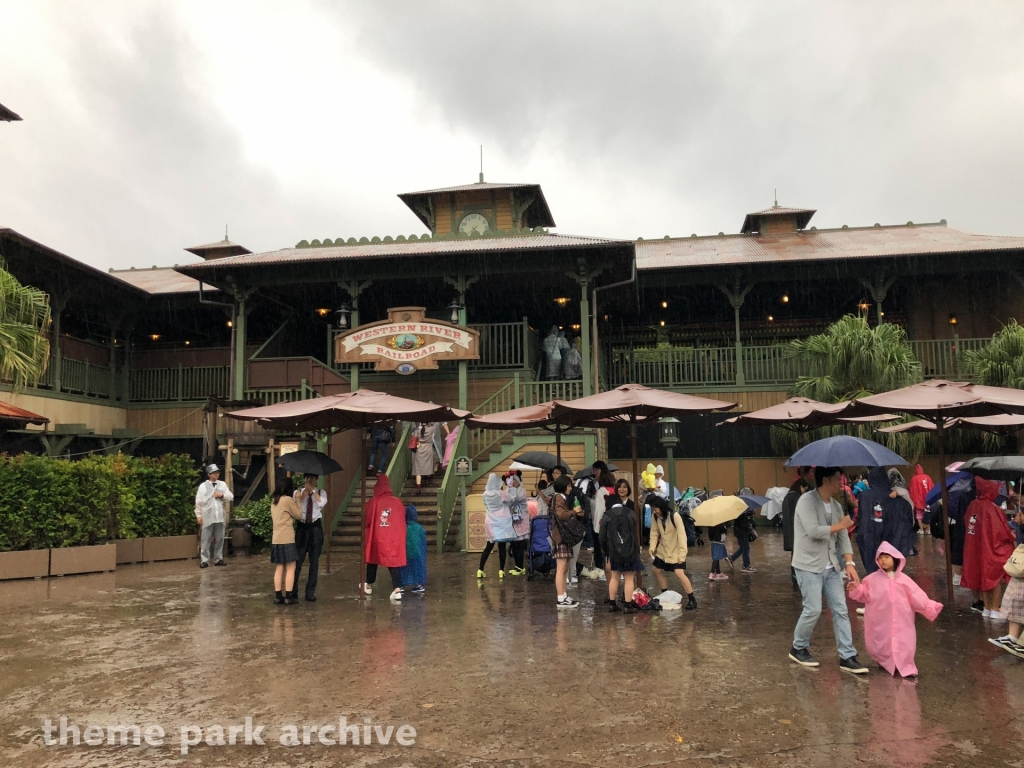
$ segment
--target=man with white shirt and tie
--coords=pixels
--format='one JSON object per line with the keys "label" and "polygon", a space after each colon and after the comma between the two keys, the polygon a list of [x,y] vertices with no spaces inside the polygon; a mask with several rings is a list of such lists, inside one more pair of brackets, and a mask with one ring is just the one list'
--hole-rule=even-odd
{"label": "man with white shirt and tie", "polygon": [[309,556],[309,569],[305,591],[305,600],[312,602],[316,600],[315,593],[318,575],[318,564],[324,541],[322,513],[327,503],[326,491],[317,489],[318,476],[314,474],[306,474],[303,488],[295,492],[294,497],[303,515],[296,525],[295,541],[298,552],[293,590],[291,596],[294,601],[298,599],[299,580],[304,560]]}

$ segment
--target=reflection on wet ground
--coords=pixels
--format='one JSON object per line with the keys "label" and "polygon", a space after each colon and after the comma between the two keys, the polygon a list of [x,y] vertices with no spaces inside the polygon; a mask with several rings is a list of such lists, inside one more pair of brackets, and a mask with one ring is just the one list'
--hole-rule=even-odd
{"label": "reflection on wet ground", "polygon": [[[797,667],[786,659],[799,606],[779,536],[767,532],[753,546],[757,575],[730,574],[729,581],[707,582],[708,548],[691,552],[690,566],[700,606],[696,612],[624,615],[606,613],[603,581],[579,586],[580,609],[558,611],[551,581],[498,580],[493,559],[489,579],[475,580],[476,557],[453,554],[430,558],[428,594],[392,605],[385,571],[368,603],[355,600],[356,567],[351,563],[322,578],[318,602],[282,608],[271,603],[269,562],[264,557],[232,559],[228,568],[199,570],[194,562],[129,566],[113,574],[0,584],[0,760],[0,764],[21,766],[310,765],[450,766],[645,765],[898,766],[1022,765],[1022,729],[1016,713],[1024,703],[1024,663],[985,642],[997,630],[969,611],[969,594],[960,590],[955,611],[945,611],[935,624],[918,619],[918,683],[895,679],[874,667],[870,676],[860,679],[839,673],[829,620],[820,620],[811,650],[823,664],[817,672]],[[417,733],[414,746],[321,746],[279,746],[280,727],[335,723],[343,716],[348,724],[412,725]],[[64,715],[72,725],[161,725],[168,735],[164,746],[44,746],[41,723]],[[181,726],[242,725],[247,717],[264,726],[265,746],[194,746],[186,756],[178,748]],[[927,538],[906,570],[937,599],[945,599],[940,543]],[[865,661],[862,624],[854,617],[855,639]]]}

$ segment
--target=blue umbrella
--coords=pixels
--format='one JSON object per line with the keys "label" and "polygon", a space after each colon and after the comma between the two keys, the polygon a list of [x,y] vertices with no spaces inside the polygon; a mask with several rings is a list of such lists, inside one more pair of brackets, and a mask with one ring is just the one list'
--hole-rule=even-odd
{"label": "blue umbrella", "polygon": [[748,510],[754,511],[770,501],[769,497],[752,494],[748,495],[743,494],[738,497],[748,504]]}
{"label": "blue umbrella", "polygon": [[846,435],[838,435],[810,443],[798,451],[786,462],[784,466],[828,466],[832,467],[909,465],[906,460],[878,443],[868,440]]}
{"label": "blue umbrella", "polygon": [[[961,471],[948,474],[946,480],[946,488],[952,488],[958,481],[971,477],[970,473]],[[937,483],[928,493],[925,501],[928,506],[938,501],[941,494],[941,487]]]}

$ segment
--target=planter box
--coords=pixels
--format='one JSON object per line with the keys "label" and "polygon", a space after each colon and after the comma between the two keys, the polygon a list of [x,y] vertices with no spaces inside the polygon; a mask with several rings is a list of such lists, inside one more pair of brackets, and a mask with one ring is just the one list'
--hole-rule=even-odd
{"label": "planter box", "polygon": [[197,537],[193,535],[149,538],[143,539],[143,559],[147,562],[197,558],[198,554]]}
{"label": "planter box", "polygon": [[115,544],[111,543],[102,545],[51,549],[49,575],[54,576],[110,571],[115,570],[117,561],[117,548]]}
{"label": "planter box", "polygon": [[143,561],[143,539],[138,538],[129,540],[120,540],[116,541],[117,555],[116,561],[118,565],[125,564],[138,563]]}
{"label": "planter box", "polygon": [[50,549],[0,552],[0,580],[46,577],[49,573],[50,555]]}

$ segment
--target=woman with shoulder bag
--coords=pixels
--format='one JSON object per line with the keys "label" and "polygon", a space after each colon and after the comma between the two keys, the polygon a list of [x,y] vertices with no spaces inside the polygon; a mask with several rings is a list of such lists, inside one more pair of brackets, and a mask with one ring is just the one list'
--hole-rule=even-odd
{"label": "woman with shoulder bag", "polygon": [[556,570],[557,608],[575,608],[580,603],[567,595],[567,574],[569,562],[572,557],[572,549],[583,537],[583,522],[577,511],[569,507],[568,494],[570,483],[566,476],[560,476],[554,482],[551,508],[553,523],[549,529],[553,545],[553,555],[556,561]]}

